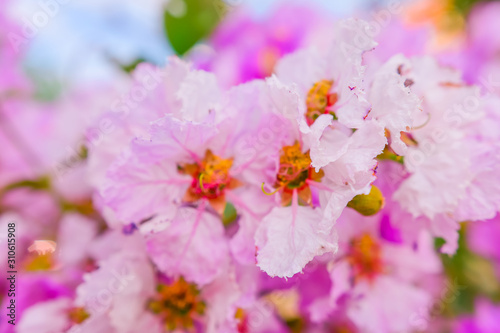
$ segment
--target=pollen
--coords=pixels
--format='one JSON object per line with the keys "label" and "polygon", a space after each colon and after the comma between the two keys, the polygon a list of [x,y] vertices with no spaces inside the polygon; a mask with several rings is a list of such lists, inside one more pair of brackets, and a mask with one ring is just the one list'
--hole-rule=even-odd
{"label": "pollen", "polygon": [[69,310],[68,315],[69,318],[72,323],[76,324],[80,324],[90,317],[90,314],[82,307],[74,307]]}
{"label": "pollen", "polygon": [[279,187],[284,186],[290,189],[298,188],[305,185],[305,180],[308,179],[311,160],[308,152],[304,153],[301,150],[301,145],[296,141],[295,144],[291,146],[286,146],[282,148],[282,152],[280,158],[280,164],[277,179],[277,184]]}
{"label": "pollen", "polygon": [[306,102],[306,106],[307,108],[305,116],[308,124],[312,125],[319,116],[323,114],[334,114],[331,108],[337,103],[338,99],[338,94],[330,92],[333,85],[333,81],[329,80],[321,80],[313,85],[313,86],[309,91],[307,95]]}
{"label": "pollen", "polygon": [[56,266],[56,262],[54,257],[52,253],[47,253],[39,255],[35,253],[30,253],[24,261],[23,266],[26,271],[34,272],[39,271],[48,271],[53,270]]}
{"label": "pollen", "polygon": [[293,191],[297,190],[300,199],[307,205],[311,204],[312,198],[311,191],[308,184],[308,180],[315,181],[319,181],[323,175],[323,171],[316,172],[311,166],[311,160],[308,152],[302,152],[300,143],[295,141],[294,145],[283,147],[280,157],[280,163],[274,186],[277,190],[273,193],[281,191],[282,199],[282,204],[285,206],[291,203]]}
{"label": "pollen", "polygon": [[157,290],[157,295],[149,302],[148,307],[151,311],[162,318],[166,326],[167,330],[186,330],[194,327],[194,322],[205,313],[205,304],[199,295],[200,293],[196,286],[187,282],[182,278],[180,278],[172,283],[167,285],[163,284],[158,285]]}
{"label": "pollen", "polygon": [[249,331],[249,320],[247,312],[241,308],[237,308],[235,315],[235,319],[237,320],[237,332],[240,333],[248,333]]}
{"label": "pollen", "polygon": [[179,172],[190,175],[193,179],[184,197],[184,201],[189,202],[195,202],[203,198],[208,199],[213,208],[222,215],[226,205],[225,194],[225,190],[235,188],[241,185],[239,181],[231,177],[230,170],[233,164],[233,159],[225,159],[213,154],[211,150],[207,150],[204,157],[200,162],[191,164],[186,164],[178,167]]}
{"label": "pollen", "polygon": [[355,280],[365,279],[372,280],[384,270],[384,266],[382,258],[382,253],[380,245],[370,234],[366,233],[352,240],[348,255],[348,259],[354,272],[354,276]]}

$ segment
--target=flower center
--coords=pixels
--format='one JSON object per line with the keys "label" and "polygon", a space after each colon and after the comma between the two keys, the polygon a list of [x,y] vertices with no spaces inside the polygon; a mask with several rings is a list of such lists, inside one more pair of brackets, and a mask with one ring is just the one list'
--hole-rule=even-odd
{"label": "flower center", "polygon": [[205,310],[205,303],[199,298],[199,291],[195,285],[187,283],[183,278],[181,278],[169,285],[162,284],[158,285],[156,297],[149,302],[148,307],[154,313],[162,317],[168,330],[174,330],[178,328],[187,329],[193,327],[194,321],[197,317],[203,315]]}
{"label": "flower center", "polygon": [[187,174],[192,177],[191,185],[188,189],[184,197],[184,201],[189,202],[195,202],[203,198],[208,199],[213,207],[218,213],[222,214],[226,203],[224,194],[226,189],[232,189],[241,185],[239,181],[231,177],[229,173],[233,163],[233,159],[225,159],[213,154],[211,150],[207,150],[204,157],[200,162],[191,164],[185,164],[177,167],[180,173]]}
{"label": "flower center", "polygon": [[84,308],[80,307],[74,307],[69,310],[68,315],[68,316],[70,320],[73,324],[80,324],[90,317],[90,316]]}
{"label": "flower center", "polygon": [[248,315],[242,308],[237,308],[235,315],[235,319],[237,319],[237,332],[240,333],[247,333],[249,332],[249,328]]}
{"label": "flower center", "polygon": [[291,190],[302,187],[306,185],[306,181],[309,177],[309,172],[311,168],[311,160],[308,152],[304,153],[301,150],[300,143],[296,142],[291,146],[287,146],[283,147],[280,157],[280,163],[277,177],[276,186],[285,188]]}
{"label": "flower center", "polygon": [[364,234],[356,238],[351,243],[351,247],[348,255],[348,259],[353,269],[355,278],[357,280],[364,278],[371,280],[379,274],[383,272],[384,267],[381,256],[381,248],[378,242],[369,234]]}
{"label": "flower center", "polygon": [[259,53],[258,58],[258,68],[260,72],[261,76],[265,77],[270,76],[273,72],[276,63],[280,57],[280,50],[275,47],[270,46],[262,49]]}
{"label": "flower center", "polygon": [[24,262],[24,270],[33,272],[38,271],[48,271],[53,269],[56,265],[55,259],[52,253],[48,253],[37,255],[39,254],[31,253]]}
{"label": "flower center", "polygon": [[294,190],[298,191],[299,198],[303,200],[305,204],[311,204],[312,199],[311,192],[307,180],[320,181],[323,175],[323,171],[316,172],[311,166],[311,160],[308,152],[302,152],[300,143],[296,141],[294,145],[282,147],[282,153],[281,151],[279,168],[274,186],[277,190],[274,193],[281,190],[283,207],[290,204]]}
{"label": "flower center", "polygon": [[338,95],[335,93],[329,93],[333,85],[333,81],[329,80],[321,80],[313,85],[307,94],[306,103],[307,108],[305,116],[308,124],[312,125],[319,116],[323,114],[335,114],[330,109],[338,100]]}
{"label": "flower center", "polygon": [[207,150],[204,159],[199,163],[189,164],[182,167],[182,171],[192,176],[193,180],[190,188],[190,192],[199,199],[199,198],[203,197],[211,199],[216,198],[224,194],[224,190],[229,184],[231,180],[229,173],[229,169],[232,167],[233,161],[232,159],[223,159],[213,154],[211,150]]}

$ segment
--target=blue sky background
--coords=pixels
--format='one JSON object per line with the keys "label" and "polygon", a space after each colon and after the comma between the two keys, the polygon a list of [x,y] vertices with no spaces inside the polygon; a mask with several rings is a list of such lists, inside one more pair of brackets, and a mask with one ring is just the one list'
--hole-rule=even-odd
{"label": "blue sky background", "polygon": [[[60,5],[54,16],[50,18],[46,26],[39,30],[35,37],[30,40],[26,62],[28,67],[49,75],[60,81],[76,80],[85,81],[105,80],[117,72],[117,68],[110,59],[116,59],[123,63],[131,61],[141,56],[157,63],[163,63],[167,55],[172,54],[164,35],[162,23],[162,11],[165,1],[159,0],[66,0],[68,4]],[[374,5],[378,0],[353,0],[347,1],[325,0],[299,0],[294,3],[313,3],[340,17],[348,16],[361,9]],[[12,15],[23,24],[41,10],[40,3],[51,0],[15,0],[13,4]],[[238,1],[248,7],[257,18],[265,16],[279,0],[226,0],[230,1]]]}

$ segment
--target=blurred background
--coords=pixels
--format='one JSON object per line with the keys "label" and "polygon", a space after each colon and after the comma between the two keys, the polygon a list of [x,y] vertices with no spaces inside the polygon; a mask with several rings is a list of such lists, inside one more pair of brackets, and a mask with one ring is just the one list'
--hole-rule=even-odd
{"label": "blurred background", "polygon": [[[125,0],[17,0],[10,5],[8,15],[21,23],[23,36],[28,35],[19,43],[26,54],[25,66],[32,77],[50,85],[53,90],[72,82],[84,83],[110,79],[122,67],[129,67],[143,60],[162,65],[168,56],[174,54],[185,55],[194,45],[198,45],[211,35],[218,25],[229,17],[241,12],[258,22],[268,20],[279,11],[280,6],[285,3],[289,6],[306,7],[321,14],[323,18],[364,17],[377,13],[378,8],[385,8],[390,5],[405,6],[416,2],[407,0],[363,0],[341,1],[320,0],[298,1],[263,0],[145,0],[141,1]],[[419,9],[413,8],[408,12],[413,12],[418,20],[451,30],[462,25],[460,21],[469,11],[477,0],[437,0],[433,1],[417,1]],[[296,22],[299,26],[307,22]]]}
{"label": "blurred background", "polygon": [[[286,1],[272,0],[51,0],[17,0],[10,3],[6,15],[19,26],[17,30],[7,31],[7,36],[18,57],[22,57],[23,69],[33,85],[38,98],[43,101],[55,100],[78,87],[110,84],[118,78],[130,75],[137,64],[146,61],[162,66],[171,55],[182,56],[194,62],[198,68],[214,71],[225,86],[229,86],[254,78],[267,76],[272,72],[273,64],[280,56],[308,44],[320,45],[322,36],[329,32],[323,28],[322,22],[349,17],[357,17],[377,22],[381,29],[376,39],[389,47],[384,48],[389,55],[401,52],[407,55],[433,54],[444,64],[461,68],[466,82],[480,84],[477,79],[481,73],[489,73],[494,66],[498,72],[500,57],[500,9],[495,1],[483,2],[475,0],[359,0],[343,1],[321,0]],[[500,251],[496,241],[500,238],[500,222],[498,218],[493,222],[477,222],[472,225],[464,224],[461,233],[460,247],[455,257],[442,256],[443,263],[452,285],[449,289],[453,297],[436,310],[436,315],[446,317],[471,316],[479,298],[495,303],[500,302]],[[388,20],[385,14],[388,8],[393,8],[398,18]],[[398,35],[399,26],[405,26],[405,35]],[[487,9],[486,5],[493,5],[494,11]],[[500,311],[495,315],[500,322]],[[391,27],[391,35],[386,34]],[[245,72],[237,72],[244,67]]]}

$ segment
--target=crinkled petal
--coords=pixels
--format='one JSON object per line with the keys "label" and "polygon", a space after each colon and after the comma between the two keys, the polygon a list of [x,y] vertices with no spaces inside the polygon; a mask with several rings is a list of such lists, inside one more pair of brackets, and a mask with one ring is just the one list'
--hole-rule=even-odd
{"label": "crinkled petal", "polygon": [[380,276],[374,284],[361,286],[357,287],[362,296],[359,302],[354,306],[349,307],[348,312],[349,318],[364,332],[410,332],[416,329],[422,329],[418,325],[424,321],[428,322],[429,309],[432,304],[432,298],[429,293],[410,284],[407,284],[389,276]]}
{"label": "crinkled petal", "polygon": [[469,171],[470,161],[466,152],[458,142],[452,145],[428,142],[418,147],[409,148],[404,160],[406,169],[413,173],[402,182],[398,189],[394,192],[393,197],[405,210],[411,213],[414,217],[423,216],[433,219],[436,214],[453,213],[461,199],[465,197],[465,190],[470,181],[471,175]]}
{"label": "crinkled petal", "polygon": [[323,56],[314,48],[300,50],[285,56],[279,60],[275,67],[275,72],[279,79],[285,84],[290,85],[295,84],[304,97],[315,83],[323,79],[327,79],[326,74],[327,63]]}
{"label": "crinkled petal", "polygon": [[309,207],[298,206],[295,213],[293,207],[278,207],[273,209],[269,215],[265,216],[258,228],[255,237],[257,249],[257,264],[260,268],[271,276],[286,277],[291,277],[302,270],[306,264],[316,256],[331,251],[336,251],[337,247],[335,237],[332,230],[320,230],[319,227],[321,216],[320,212]]}
{"label": "crinkled petal", "polygon": [[21,318],[16,327],[17,328],[16,332],[23,333],[28,333],[37,332],[41,333],[64,332],[70,325],[70,321],[67,314],[72,304],[71,300],[65,297],[35,304],[24,311]]}
{"label": "crinkled petal", "polygon": [[169,161],[165,161],[153,164],[147,164],[139,162],[135,156],[127,152],[116,161],[108,171],[108,177],[101,191],[104,202],[115,211],[117,218],[127,225],[134,222],[137,223],[144,219],[160,213],[165,210],[172,209],[173,202],[181,198],[190,182],[190,177],[181,175],[177,171],[176,165]]}
{"label": "crinkled petal", "polygon": [[405,78],[398,73],[398,68],[403,65],[410,67],[409,61],[403,55],[396,55],[381,67],[375,74],[371,87],[369,100],[372,105],[370,115],[382,124],[391,134],[391,147],[398,155],[404,155],[406,151],[406,146],[400,138],[401,131],[408,131],[414,124],[415,114],[420,113],[420,99],[405,85],[409,85]]}
{"label": "crinkled petal", "polygon": [[175,277],[182,276],[187,280],[202,285],[209,283],[221,272],[223,266],[228,259],[228,245],[224,233],[223,225],[217,216],[192,208],[187,207],[179,209],[172,222],[164,231],[150,235],[148,239],[148,252],[153,260],[160,270],[169,276]]}
{"label": "crinkled petal", "polygon": [[99,263],[99,268],[95,271],[84,275],[84,282],[77,289],[77,296],[76,303],[80,306],[84,306],[87,312],[92,316],[98,315],[104,312],[108,313],[111,325],[121,332],[125,331],[135,323],[143,314],[145,302],[155,293],[155,282],[153,269],[142,251],[141,253],[118,253]]}
{"label": "crinkled petal", "polygon": [[212,137],[217,133],[217,128],[211,120],[201,123],[180,120],[173,117],[168,115],[153,122],[150,127],[150,138],[137,138],[133,140],[131,146],[132,150],[138,157],[142,161],[150,163],[157,162],[163,159],[170,159],[178,163],[191,159],[195,156],[202,156],[206,150],[207,144]]}

